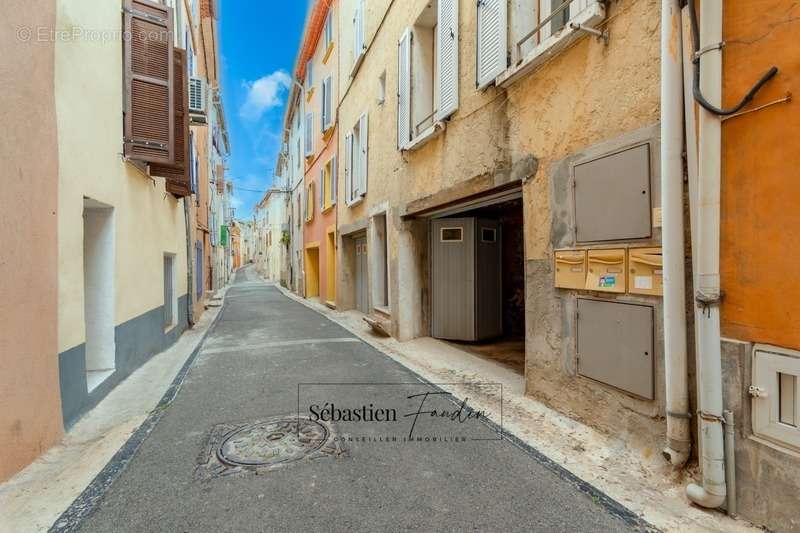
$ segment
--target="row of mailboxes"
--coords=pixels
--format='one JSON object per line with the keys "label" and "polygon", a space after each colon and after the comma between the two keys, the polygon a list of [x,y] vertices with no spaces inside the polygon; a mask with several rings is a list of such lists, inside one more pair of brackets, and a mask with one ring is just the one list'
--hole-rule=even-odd
{"label": "row of mailboxes", "polygon": [[567,250],[555,251],[555,287],[559,288],[616,293],[625,293],[658,296],[663,295],[663,269],[662,248],[650,248]]}

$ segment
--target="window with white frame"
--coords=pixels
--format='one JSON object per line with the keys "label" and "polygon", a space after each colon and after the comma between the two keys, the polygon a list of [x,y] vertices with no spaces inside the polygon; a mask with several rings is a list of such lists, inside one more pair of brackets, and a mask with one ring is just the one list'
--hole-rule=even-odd
{"label": "window with white frame", "polygon": [[436,124],[447,118],[458,109],[458,0],[434,0],[423,9],[412,26],[405,30],[398,43],[398,149],[407,149],[418,139],[433,133]]}
{"label": "window with white frame", "polygon": [[308,157],[313,155],[314,147],[313,119],[313,113],[309,111],[306,115],[305,133],[304,131],[305,139],[305,156]]}
{"label": "window with white frame", "polygon": [[346,203],[351,206],[361,200],[367,194],[368,174],[368,115],[364,113],[354,127],[345,136],[345,185]]}
{"label": "window with white frame", "polygon": [[752,385],[749,389],[752,398],[752,422],[754,435],[770,441],[780,446],[800,451],[800,352],[764,345],[756,345],[753,350],[752,363]]}
{"label": "window with white frame", "polygon": [[357,69],[361,62],[366,51],[365,34],[365,0],[356,0],[356,6],[353,18],[353,72]]}
{"label": "window with white frame", "polygon": [[330,47],[333,42],[333,14],[332,9],[329,9],[327,16],[326,16],[323,33],[323,45],[326,52]]}
{"label": "window with white frame", "polygon": [[332,110],[332,104],[333,100],[332,93],[332,77],[328,76],[323,80],[322,87],[321,109],[322,113],[322,118],[321,122],[322,126],[322,133],[326,132],[333,125]]}
{"label": "window with white frame", "polygon": [[491,84],[508,69],[513,71],[529,66],[533,67],[543,60],[545,51],[553,52],[563,48],[579,36],[587,34],[582,29],[594,27],[605,18],[605,3],[601,0],[517,0],[511,3],[504,0],[480,0],[477,9],[477,87],[482,88]]}

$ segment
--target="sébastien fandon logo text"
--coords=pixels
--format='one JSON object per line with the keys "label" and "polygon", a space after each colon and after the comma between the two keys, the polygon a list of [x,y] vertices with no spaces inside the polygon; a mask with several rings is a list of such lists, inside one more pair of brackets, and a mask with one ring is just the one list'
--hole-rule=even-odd
{"label": "s\u00e9bastien fandon logo text", "polygon": [[464,399],[458,406],[452,409],[440,409],[426,408],[426,402],[430,396],[449,394],[442,391],[440,392],[426,392],[407,396],[407,399],[418,402],[416,410],[398,415],[397,409],[393,408],[377,407],[372,403],[354,407],[337,407],[334,403],[314,404],[309,406],[310,418],[315,421],[332,422],[353,422],[357,423],[366,422],[392,423],[410,421],[410,426],[407,439],[412,440],[414,433],[414,429],[418,420],[423,417],[432,418],[450,423],[463,424],[470,420],[478,421],[487,417],[485,411],[477,411],[468,406],[468,398]]}

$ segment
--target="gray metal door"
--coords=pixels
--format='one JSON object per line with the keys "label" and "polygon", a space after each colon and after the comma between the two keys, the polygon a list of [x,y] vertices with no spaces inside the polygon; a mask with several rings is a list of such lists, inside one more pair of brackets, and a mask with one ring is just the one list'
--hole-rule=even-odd
{"label": "gray metal door", "polygon": [[577,333],[578,337],[578,374],[610,385],[644,398],[654,399],[654,376],[653,308],[649,306],[584,299],[578,299]]}
{"label": "gray metal door", "polygon": [[355,239],[356,257],[355,291],[356,295],[356,306],[358,310],[365,314],[369,313],[368,298],[368,260],[367,241],[365,237]]}
{"label": "gray metal door", "polygon": [[454,340],[476,340],[475,319],[475,218],[448,218],[431,221],[432,265],[432,337]]}

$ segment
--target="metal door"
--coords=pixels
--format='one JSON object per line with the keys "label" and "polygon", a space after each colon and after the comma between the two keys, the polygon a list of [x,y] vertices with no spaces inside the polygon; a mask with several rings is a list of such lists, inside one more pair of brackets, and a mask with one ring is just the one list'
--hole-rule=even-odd
{"label": "metal door", "polygon": [[578,374],[602,382],[644,398],[654,399],[654,361],[653,310],[651,306],[583,299],[578,298],[577,328],[578,344]]}
{"label": "metal door", "polygon": [[502,280],[502,228],[500,223],[494,220],[478,219],[476,231],[476,332],[477,341],[501,336],[503,332],[502,307],[503,289]]}
{"label": "metal door", "polygon": [[369,311],[368,302],[368,260],[367,241],[365,237],[355,239],[356,255],[355,293],[356,297],[355,300],[357,309],[367,315]]}
{"label": "metal door", "polygon": [[475,319],[475,218],[445,218],[431,221],[432,269],[431,275],[432,291],[432,337],[454,340],[476,340]]}

